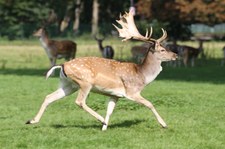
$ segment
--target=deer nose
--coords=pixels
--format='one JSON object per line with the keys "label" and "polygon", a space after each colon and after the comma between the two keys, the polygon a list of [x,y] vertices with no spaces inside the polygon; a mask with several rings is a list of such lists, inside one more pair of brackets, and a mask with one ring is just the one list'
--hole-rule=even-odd
{"label": "deer nose", "polygon": [[172,60],[176,60],[178,57],[178,56],[175,52],[172,59]]}

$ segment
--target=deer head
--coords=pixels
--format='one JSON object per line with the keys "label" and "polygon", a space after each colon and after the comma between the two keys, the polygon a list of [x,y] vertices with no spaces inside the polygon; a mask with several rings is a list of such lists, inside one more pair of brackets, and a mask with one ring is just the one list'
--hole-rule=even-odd
{"label": "deer head", "polygon": [[130,11],[129,13],[125,13],[122,17],[120,14],[120,20],[117,20],[118,24],[119,24],[123,27],[122,28],[118,28],[117,26],[113,24],[116,29],[118,30],[119,34],[120,37],[125,38],[121,41],[126,41],[130,39],[133,39],[143,41],[151,44],[153,45],[149,47],[149,50],[154,53],[157,58],[162,61],[176,60],[176,54],[167,49],[164,48],[161,44],[162,41],[166,39],[167,35],[167,32],[162,28],[163,35],[158,39],[155,39],[151,38],[153,30],[152,31],[152,26],[150,29],[150,33],[147,28],[147,30],[145,36],[141,35],[136,27],[135,23],[134,22],[133,13]]}
{"label": "deer head", "polygon": [[33,36],[38,37],[42,37],[43,35],[47,35],[47,33],[45,29],[46,28],[41,27],[41,28],[34,32],[33,35]]}

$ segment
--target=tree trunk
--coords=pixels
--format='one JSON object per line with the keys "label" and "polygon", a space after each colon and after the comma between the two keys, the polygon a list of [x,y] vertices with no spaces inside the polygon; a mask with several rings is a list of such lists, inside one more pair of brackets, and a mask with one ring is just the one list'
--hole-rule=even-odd
{"label": "tree trunk", "polygon": [[74,25],[73,26],[73,30],[75,33],[78,32],[80,23],[80,15],[82,11],[83,7],[83,1],[81,4],[81,0],[77,0],[76,2],[75,15]]}
{"label": "tree trunk", "polygon": [[68,26],[70,21],[73,14],[73,12],[74,6],[73,1],[71,1],[67,3],[67,6],[65,15],[60,25],[60,31],[63,32]]}
{"label": "tree trunk", "polygon": [[93,35],[97,34],[98,30],[98,19],[99,5],[98,0],[93,0],[93,5],[92,20],[92,35]]}

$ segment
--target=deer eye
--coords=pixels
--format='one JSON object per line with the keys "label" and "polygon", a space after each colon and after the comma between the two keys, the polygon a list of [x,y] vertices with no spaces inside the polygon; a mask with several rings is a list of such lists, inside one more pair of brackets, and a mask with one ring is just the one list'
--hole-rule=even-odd
{"label": "deer eye", "polygon": [[161,52],[165,52],[165,49],[161,49]]}

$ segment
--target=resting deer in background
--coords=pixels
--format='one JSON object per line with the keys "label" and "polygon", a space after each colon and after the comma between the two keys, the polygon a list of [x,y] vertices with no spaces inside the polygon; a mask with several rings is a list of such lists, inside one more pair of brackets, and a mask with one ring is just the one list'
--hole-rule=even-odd
{"label": "resting deer in background", "polygon": [[46,52],[51,64],[51,66],[54,66],[56,63],[56,59],[59,58],[65,58],[67,61],[71,59],[75,58],[76,50],[76,43],[75,43],[72,41],[68,40],[58,41],[49,39],[47,31],[46,32],[45,28],[40,28],[40,29],[36,31],[33,35],[34,36],[39,37],[41,43]]}
{"label": "resting deer in background", "polygon": [[[60,69],[60,87],[54,92],[46,96],[46,97],[39,111],[35,117],[27,122],[27,124],[31,124],[38,123],[48,105],[53,102],[73,93],[78,90],[78,94],[75,103],[93,116],[103,124],[102,130],[106,130],[108,125],[109,119],[119,98],[124,97],[132,101],[134,101],[145,106],[151,110],[162,127],[167,127],[167,126],[150,101],[141,96],[141,92],[145,86],[152,82],[162,70],[161,62],[175,60],[177,56],[176,54],[163,48],[160,43],[167,37],[167,33],[162,28],[163,34],[159,39],[152,39],[150,34],[146,33],[146,36],[142,36],[137,29],[131,11],[119,17],[121,19],[116,21],[123,27],[121,29],[114,25],[119,33],[120,37],[124,38],[123,41],[134,39],[152,44],[142,64],[138,65],[134,63],[122,62],[103,58],[91,57],[77,58],[68,62],[66,62],[62,65],[52,67],[48,72],[46,76],[48,78],[55,69]],[[105,95],[110,97],[105,118],[104,118],[86,104],[87,97],[90,92],[94,92]]]}
{"label": "resting deer in background", "polygon": [[94,37],[94,38],[97,42],[99,47],[99,49],[101,53],[103,58],[113,59],[114,55],[114,51],[112,47],[108,45],[104,47],[103,47],[102,43],[105,39],[106,38],[99,39],[101,38],[97,38],[96,34]]}

